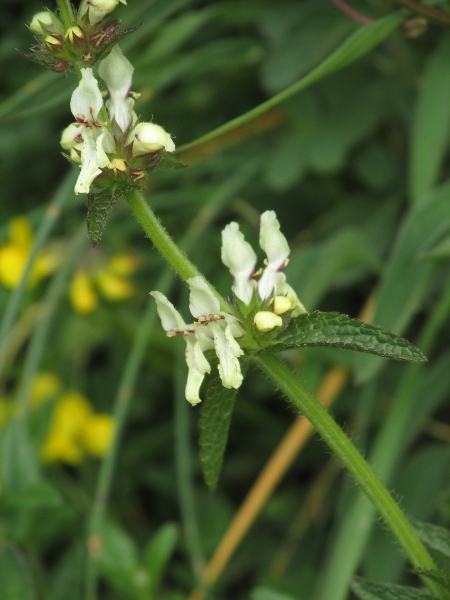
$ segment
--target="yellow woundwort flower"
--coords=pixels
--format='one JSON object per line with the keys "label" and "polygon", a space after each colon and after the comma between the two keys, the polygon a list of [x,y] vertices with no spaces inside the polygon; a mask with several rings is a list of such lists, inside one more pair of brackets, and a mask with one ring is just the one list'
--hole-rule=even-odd
{"label": "yellow woundwort flower", "polygon": [[[16,217],[9,222],[9,241],[0,246],[0,283],[8,289],[12,289],[18,285],[22,276],[29,255],[33,244],[33,233],[29,223],[24,217]],[[59,261],[56,253],[45,250],[39,254],[33,266],[29,281],[29,285],[35,285],[40,279],[44,278],[54,271],[58,265]]]}
{"label": "yellow woundwort flower", "polygon": [[106,264],[97,268],[93,268],[89,271],[80,269],[75,274],[72,280],[69,293],[71,302],[75,311],[81,314],[88,314],[94,311],[97,307],[99,303],[99,294],[107,300],[112,302],[126,300],[134,295],[135,290],[129,278],[135,271],[137,267],[137,262],[136,258],[128,254],[118,254],[107,261]]}

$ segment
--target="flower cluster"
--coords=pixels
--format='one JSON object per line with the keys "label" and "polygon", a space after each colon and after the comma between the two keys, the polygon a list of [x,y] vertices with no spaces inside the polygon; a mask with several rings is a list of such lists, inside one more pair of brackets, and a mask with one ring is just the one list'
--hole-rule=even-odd
{"label": "flower cluster", "polygon": [[105,59],[100,62],[98,72],[101,79],[105,82],[109,96],[105,108],[99,84],[91,68],[81,69],[81,81],[73,93],[70,105],[75,121],[62,132],[61,145],[68,152],[67,157],[70,161],[80,167],[80,172],[75,188],[75,193],[89,193],[94,180],[97,190],[115,191],[116,195],[122,191],[136,186],[160,161],[165,152],[172,153],[176,148],[170,136],[159,126],[153,123],[139,122],[133,109],[134,103],[130,90],[132,81],[133,67],[116,44]]}
{"label": "flower cluster", "polygon": [[54,71],[62,72],[72,69],[77,70],[94,64],[104,56],[115,43],[136,29],[119,32],[120,24],[119,20],[108,21],[107,18],[121,1],[125,5],[127,0],[82,0],[71,26],[66,28],[63,22],[57,14],[47,9],[34,15],[29,26],[36,39],[36,44],[31,49],[31,53],[24,55],[28,58]]}
{"label": "flower cluster", "polygon": [[199,276],[187,280],[190,290],[190,312],[196,320],[191,324],[186,324],[181,315],[164,295],[157,290],[150,293],[156,299],[158,314],[168,337],[183,336],[186,342],[186,360],[189,370],[185,393],[188,401],[194,405],[200,402],[199,390],[205,376],[212,369],[205,353],[214,350],[219,362],[218,369],[222,384],[227,388],[239,388],[243,378],[238,358],[244,354],[244,349],[257,350],[271,343],[272,337],[267,335],[280,329],[289,319],[306,311],[293,290],[287,283],[283,270],[288,261],[289,249],[286,239],[280,231],[280,226],[274,211],[267,211],[261,216],[260,244],[267,256],[264,270],[256,272],[257,257],[252,247],[245,240],[237,223],[233,222],[226,226],[222,235],[222,261],[230,270],[234,280],[232,287],[234,300],[226,311],[221,310],[220,302],[204,279]]}

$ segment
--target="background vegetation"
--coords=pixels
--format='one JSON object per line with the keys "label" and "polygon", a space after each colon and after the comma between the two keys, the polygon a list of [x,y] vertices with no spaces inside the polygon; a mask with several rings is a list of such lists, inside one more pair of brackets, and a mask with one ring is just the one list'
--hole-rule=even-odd
{"label": "background vegetation", "polygon": [[[1,458],[0,580],[12,599],[81,600],[97,568],[101,579],[98,599],[183,599],[191,593],[252,486],[282,439],[302,439],[296,415],[257,371],[250,372],[238,396],[219,488],[210,495],[202,479],[198,448],[199,407],[191,408],[184,399],[184,346],[166,338],[147,294],[155,288],[165,292],[181,307],[187,295],[145,237],[124,202],[113,208],[100,246],[91,249],[84,229],[85,199],[72,193],[76,173],[60,154],[59,135],[71,119],[68,103],[76,78],[44,72],[18,55],[33,43],[25,25],[42,6],[31,0],[0,5],[0,59],[4,94],[0,106],[0,172],[2,195],[0,230]],[[429,364],[408,366],[350,352],[322,349],[295,350],[285,356],[309,388],[333,404],[333,414],[362,449],[410,517],[450,525],[448,395],[450,386],[449,321],[450,190],[448,157],[450,109],[450,31],[436,23],[423,26],[404,11],[401,26],[365,56],[319,80],[268,111],[225,134],[180,153],[188,169],[154,173],[146,196],[173,237],[185,247],[194,263],[226,295],[231,278],[220,262],[220,230],[235,219],[256,248],[260,212],[274,208],[293,250],[286,275],[306,307],[362,316],[408,337],[429,356]],[[255,107],[307,75],[362,26],[328,0],[215,0],[133,0],[116,10],[126,26],[143,24],[122,46],[135,68],[133,89],[141,94],[136,112],[166,127],[180,147]],[[273,466],[275,491],[257,488],[252,497],[262,505],[250,530],[241,540],[208,597],[259,600],[337,600],[350,597],[350,580],[356,572],[374,581],[417,584],[393,538],[377,521],[371,508],[317,437],[313,437],[298,454],[300,442],[278,451],[285,466]],[[399,9],[393,2],[352,2],[369,19],[379,19]],[[30,401],[28,437],[15,418]],[[123,422],[122,436],[111,445],[111,427]],[[29,253],[34,251],[34,268],[20,280]],[[70,429],[64,439],[50,436]],[[243,519],[252,514],[246,503]]]}

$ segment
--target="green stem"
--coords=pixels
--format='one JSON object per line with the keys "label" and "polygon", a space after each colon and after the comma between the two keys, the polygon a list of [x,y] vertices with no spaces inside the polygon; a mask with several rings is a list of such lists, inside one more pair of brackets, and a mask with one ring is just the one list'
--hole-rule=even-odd
{"label": "green stem", "polygon": [[59,10],[60,16],[63,22],[64,26],[66,30],[75,25],[75,18],[70,1],[71,0],[56,0],[57,5]]}
{"label": "green stem", "polygon": [[[94,501],[88,527],[88,537],[91,542],[90,548],[96,548],[95,542],[98,538],[110,491],[122,435],[129,412],[134,389],[151,335],[156,326],[157,315],[155,301],[151,298],[144,316],[141,320],[132,347],[122,374],[118,390],[114,401],[113,416],[116,426],[112,443],[101,465]],[[248,180],[254,172],[255,163],[250,163],[240,170],[224,184],[199,213],[191,224],[180,245],[187,249],[192,247],[213,220],[224,205]],[[88,555],[86,566],[86,599],[91,600],[96,599],[97,575],[96,559],[94,551]],[[168,294],[176,276],[172,270],[166,269],[156,283],[154,288]],[[188,513],[187,518],[192,519],[192,513]],[[186,498],[185,492],[182,499]]]}
{"label": "green stem", "polygon": [[[278,357],[269,354],[255,356],[253,360],[256,364],[291,401],[294,405],[308,419],[346,468],[375,507],[399,543],[412,565],[416,568],[432,569],[436,568],[432,559],[398,505],[351,441],[330,415],[314,397],[305,389],[296,376]],[[450,596],[439,584],[423,578],[425,584],[435,596],[441,600],[448,600]]]}
{"label": "green stem", "polygon": [[[154,213],[141,192],[137,190],[133,190],[126,193],[125,197],[133,213],[150,239],[162,256],[172,267],[184,281],[197,276],[203,277],[199,270],[192,264],[185,254],[175,243]],[[230,308],[228,304],[209,282],[207,282],[211,290],[220,302],[221,310],[229,312]]]}
{"label": "green stem", "polygon": [[450,13],[445,11],[422,3],[417,0],[396,0],[397,3],[407,8],[413,12],[437,24],[446,26],[450,26]]}

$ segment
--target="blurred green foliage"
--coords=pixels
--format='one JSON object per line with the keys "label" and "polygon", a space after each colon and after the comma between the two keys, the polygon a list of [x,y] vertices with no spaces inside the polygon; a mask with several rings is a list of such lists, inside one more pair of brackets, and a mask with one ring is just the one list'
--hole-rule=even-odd
{"label": "blurred green foliage", "polygon": [[[449,393],[449,256],[450,216],[449,157],[450,31],[431,23],[422,36],[410,40],[401,27],[379,46],[350,66],[321,80],[250,123],[181,155],[188,168],[154,174],[146,195],[172,236],[178,241],[184,237],[191,260],[226,295],[232,280],[220,262],[220,231],[230,220],[238,220],[248,240],[256,247],[259,213],[274,208],[293,250],[286,276],[308,309],[335,310],[355,317],[375,290],[373,322],[405,335],[429,355],[429,364],[410,367],[348,352],[320,349],[291,350],[285,355],[311,390],[316,390],[323,375],[333,365],[347,366],[354,376],[333,408],[334,414],[370,458],[410,517],[450,525],[448,397]],[[123,203],[112,210],[102,242],[94,250],[78,232],[85,221],[85,199],[68,192],[74,175],[60,154],[59,133],[71,120],[68,101],[77,79],[44,72],[18,55],[33,43],[25,25],[42,6],[32,0],[0,6],[2,93],[0,116],[1,244],[7,244],[10,219],[24,215],[36,234],[47,223],[50,234],[42,245],[56,250],[61,262],[57,272],[25,289],[2,350],[2,399],[13,413],[26,404],[36,372],[54,372],[67,388],[82,391],[97,412],[111,413],[125,367],[139,370],[129,401],[129,414],[117,452],[113,483],[101,534],[97,563],[101,579],[98,599],[186,599],[246,494],[294,418],[267,382],[252,369],[237,396],[220,483],[212,496],[202,480],[197,438],[199,413],[183,400],[184,370],[177,343],[166,338],[149,305],[148,291],[163,288],[180,307],[186,300],[186,289],[174,280]],[[166,127],[179,147],[242,114],[308,74],[360,26],[327,0],[215,0],[131,0],[116,10],[126,26],[143,24],[122,46],[135,68],[133,90],[142,94],[136,102],[137,113]],[[295,518],[330,459],[322,443],[313,437],[272,496],[209,598],[241,600],[337,600],[350,596],[350,578],[356,571],[373,581],[410,584],[415,582],[396,546],[344,475],[331,477],[308,526],[296,534]],[[42,465],[39,447],[50,425],[52,397],[37,412],[31,411],[27,432],[12,415],[3,426],[1,441],[1,496],[0,587],[2,600],[80,600],[85,597],[86,539],[100,462],[89,458],[77,465]],[[135,292],[126,299],[102,297],[98,276],[114,256],[133,256],[138,267],[127,275]],[[77,313],[70,301],[74,273],[88,275],[99,303],[91,312]],[[352,2],[352,6],[376,20],[397,9],[391,1]],[[130,362],[130,350],[146,324],[142,365]],[[5,320],[12,292],[0,286],[0,303]],[[284,569],[276,570],[274,558],[289,540]],[[356,507],[365,524],[356,522]]]}

